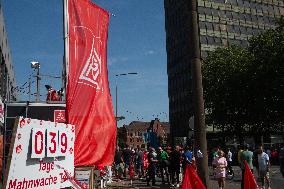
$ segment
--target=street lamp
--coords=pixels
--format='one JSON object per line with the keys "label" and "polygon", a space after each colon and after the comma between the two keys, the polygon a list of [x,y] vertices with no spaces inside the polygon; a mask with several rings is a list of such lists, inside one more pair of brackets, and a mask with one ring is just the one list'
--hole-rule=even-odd
{"label": "street lamp", "polygon": [[117,123],[119,119],[118,116],[118,88],[117,77],[121,76],[132,75],[136,75],[139,73],[134,72],[131,72],[127,73],[123,73],[114,75],[116,76],[116,89],[115,87],[116,91],[115,89],[116,94],[115,92],[116,98],[116,111],[115,116],[116,122],[116,126],[117,128]]}
{"label": "street lamp", "polygon": [[40,67],[40,63],[37,61],[32,61],[31,64],[31,68],[37,69],[37,73],[36,78],[37,78],[36,83],[37,90],[36,97],[36,102],[39,102],[40,100],[40,82],[39,84],[40,78],[39,73]]}

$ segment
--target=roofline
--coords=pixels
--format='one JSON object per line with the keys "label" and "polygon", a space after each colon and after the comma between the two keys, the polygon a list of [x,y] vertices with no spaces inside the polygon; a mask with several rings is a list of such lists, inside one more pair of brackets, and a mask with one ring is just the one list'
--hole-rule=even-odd
{"label": "roofline", "polygon": [[66,104],[62,102],[60,103],[53,103],[39,102],[35,103],[37,102],[22,101],[18,101],[20,102],[6,102],[5,104],[8,106],[28,106],[26,105],[31,106],[50,106],[48,107],[53,106],[57,106],[66,107]]}

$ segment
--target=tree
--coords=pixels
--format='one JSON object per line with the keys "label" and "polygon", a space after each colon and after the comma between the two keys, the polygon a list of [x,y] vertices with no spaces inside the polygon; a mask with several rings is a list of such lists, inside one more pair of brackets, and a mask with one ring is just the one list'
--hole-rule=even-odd
{"label": "tree", "polygon": [[225,131],[241,134],[244,130],[248,131],[251,130],[255,133],[262,134],[268,131],[281,131],[281,125],[283,125],[284,111],[284,16],[277,20],[278,28],[268,30],[256,36],[252,37],[249,41],[249,47],[245,48],[234,46],[226,48],[219,48],[208,56],[203,65],[203,74],[205,105],[208,113],[207,118],[207,123],[216,125]]}
{"label": "tree", "polygon": [[203,80],[204,86],[205,106],[209,113],[207,117],[207,123],[216,125],[224,131],[233,132],[238,132],[240,136],[247,122],[246,114],[247,112],[247,100],[248,82],[247,84],[249,67],[253,58],[247,50],[243,48],[235,46],[233,46],[226,48],[219,48],[208,56],[203,65]]}
{"label": "tree", "polygon": [[254,60],[251,67],[251,75],[253,76],[250,81],[250,94],[251,98],[249,114],[253,117],[254,130],[264,131],[276,131],[280,129],[279,126],[283,124],[284,112],[284,17],[281,17],[278,21],[277,19],[278,26],[276,29],[272,29],[250,39],[249,52],[254,55]]}

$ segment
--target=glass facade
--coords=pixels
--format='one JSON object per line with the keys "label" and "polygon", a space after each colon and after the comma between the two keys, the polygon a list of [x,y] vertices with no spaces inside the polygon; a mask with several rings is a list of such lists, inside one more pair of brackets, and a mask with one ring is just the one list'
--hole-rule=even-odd
{"label": "glass facade", "polygon": [[[265,30],[275,27],[275,19],[284,14],[284,0],[198,0],[199,27],[200,31],[201,54],[204,59],[209,53],[219,47],[225,47],[233,44],[243,46],[248,46],[248,38]],[[165,16],[166,41],[167,55],[168,88],[169,106],[169,119],[171,127],[171,133],[172,137],[183,137],[187,136],[189,125],[189,118],[193,115],[191,81],[190,56],[191,50],[189,45],[191,41],[189,37],[190,27],[189,0],[164,0]]]}
{"label": "glass facade", "polygon": [[212,51],[219,47],[231,45],[233,44],[243,46],[247,46],[247,40],[252,36],[258,34],[263,31],[275,27],[275,18],[280,17],[280,15],[284,15],[284,0],[198,0],[199,25],[200,29],[201,47],[202,56],[206,57],[209,51]]}

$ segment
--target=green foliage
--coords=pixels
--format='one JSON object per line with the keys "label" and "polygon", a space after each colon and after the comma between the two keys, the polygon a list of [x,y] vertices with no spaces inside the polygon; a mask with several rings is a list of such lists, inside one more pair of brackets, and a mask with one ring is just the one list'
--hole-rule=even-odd
{"label": "green foliage", "polygon": [[284,20],[282,16],[277,22],[279,26],[273,30],[269,30],[261,34],[250,39],[249,51],[253,54],[255,58],[252,64],[251,69],[251,73],[252,77],[250,81],[250,95],[252,99],[250,106],[250,114],[253,115],[254,120],[253,121],[257,123],[255,129],[259,128],[264,131],[267,130],[275,130],[279,129],[277,126],[283,123],[284,113],[284,26]]}
{"label": "green foliage", "polygon": [[204,61],[203,68],[205,104],[206,109],[209,110],[209,120],[213,123],[220,126],[225,126],[235,128],[234,125],[239,124],[244,125],[245,121],[245,114],[247,110],[245,104],[246,104],[245,99],[246,100],[248,88],[247,81],[249,65],[253,58],[247,50],[237,46],[233,46],[228,48],[218,49],[214,53],[209,54],[208,58]]}
{"label": "green foliage", "polygon": [[214,124],[228,131],[235,132],[241,132],[247,127],[255,132],[276,131],[281,128],[277,127],[283,123],[284,115],[284,32],[284,19],[282,16],[277,22],[279,26],[275,29],[268,30],[257,36],[252,37],[249,42],[249,48],[245,48],[234,46],[226,48],[220,48],[210,54],[204,62],[203,67],[203,79],[204,87],[205,107],[208,111],[207,120],[209,124]]}

